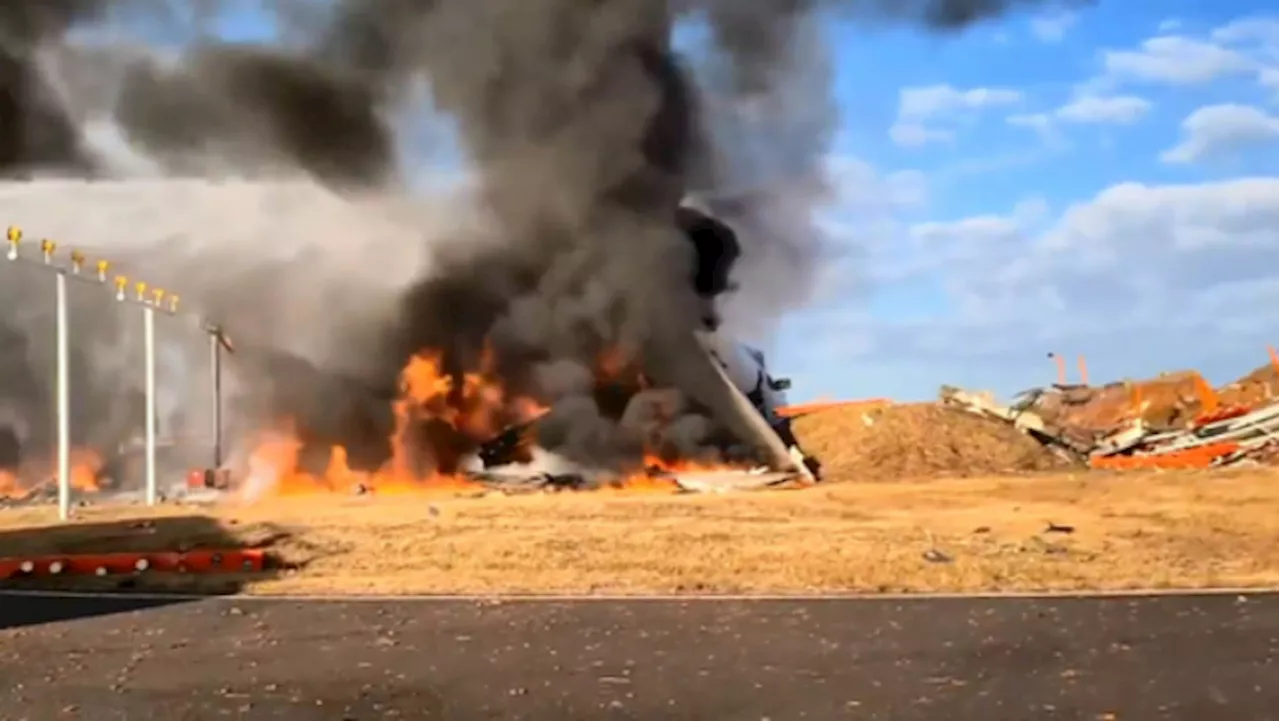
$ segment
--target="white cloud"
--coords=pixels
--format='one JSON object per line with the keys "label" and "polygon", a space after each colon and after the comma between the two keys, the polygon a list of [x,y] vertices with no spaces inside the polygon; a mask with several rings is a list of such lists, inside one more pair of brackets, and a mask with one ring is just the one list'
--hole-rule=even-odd
{"label": "white cloud", "polygon": [[[1256,177],[1196,184],[1152,185],[1130,182],[1113,185],[1088,202],[1075,205],[1065,212],[1060,222],[1041,239],[1042,248],[1053,254],[1088,254],[1096,252],[1114,256],[1133,255],[1155,250],[1184,250],[1211,245],[1241,248],[1263,248],[1276,246],[1276,236],[1280,223],[1280,182],[1275,178]],[[1114,268],[1121,273],[1134,269]]]}
{"label": "white cloud", "polygon": [[1200,108],[1192,113],[1181,123],[1182,139],[1178,144],[1162,153],[1160,159],[1167,163],[1193,163],[1236,152],[1257,145],[1275,142],[1280,132],[1280,121],[1255,107],[1238,104],[1219,104]]}
{"label": "white cloud", "polygon": [[1054,112],[1057,119],[1073,123],[1092,123],[1133,124],[1146,115],[1151,108],[1151,102],[1139,97],[1127,95],[1125,96],[1083,96],[1059,108]]}
{"label": "white cloud", "polygon": [[1049,113],[1015,114],[1007,117],[1006,122],[1011,126],[1031,129],[1050,146],[1061,148],[1067,143],[1059,129],[1060,124],[1132,125],[1147,115],[1153,104],[1140,97],[1129,95],[1083,95]]}
{"label": "white cloud", "polygon": [[1275,46],[1280,36],[1280,21],[1273,17],[1258,17],[1254,16],[1236,19],[1213,30],[1210,37],[1215,42],[1227,45],[1238,44],[1259,44]]}
{"label": "white cloud", "polygon": [[1016,114],[1006,117],[1006,123],[1011,126],[1030,130],[1040,137],[1048,148],[1060,148],[1065,147],[1066,141],[1057,126],[1052,115],[1048,113],[1031,113],[1029,114]]}
{"label": "white cloud", "polygon": [[973,216],[961,220],[941,222],[933,221],[916,224],[909,229],[913,239],[931,244],[952,243],[959,241],[970,241],[977,237],[1005,237],[1017,233],[1019,227],[1013,218],[997,215]]}
{"label": "white cloud", "polygon": [[1109,75],[1118,79],[1185,85],[1207,83],[1225,76],[1254,73],[1259,69],[1259,62],[1238,51],[1216,44],[1186,37],[1173,35],[1156,37],[1144,41],[1137,50],[1108,50],[1103,53],[1104,68]]}
{"label": "white cloud", "polygon": [[953,267],[961,263],[976,261],[998,256],[1002,252],[1016,252],[1016,247],[1023,237],[1023,227],[1016,216],[982,215],[956,221],[919,223],[910,227],[909,236],[921,258],[920,267]]}
{"label": "white cloud", "polygon": [[1063,39],[1070,28],[1076,24],[1078,17],[1075,13],[1064,10],[1059,11],[1033,18],[1030,22],[1031,33],[1040,41],[1048,43],[1057,43]]}
{"label": "white cloud", "polygon": [[1016,103],[1021,99],[1021,94],[1015,90],[1003,88],[992,88],[982,87],[963,90],[944,84],[930,86],[904,88],[900,91],[899,104],[899,115],[904,117],[919,118],[927,118],[946,111],[965,109],[980,109],[986,107]]}
{"label": "white cloud", "polygon": [[[944,142],[954,139],[954,130],[949,126],[954,124],[954,114],[971,113],[987,108],[1016,104],[1023,98],[1020,92],[1011,89],[982,87],[967,89],[960,89],[944,84],[930,86],[911,87],[900,89],[897,119],[889,132],[891,138],[896,144],[906,147],[917,147],[936,142]],[[937,127],[939,115],[951,115],[952,123],[943,123],[944,127]]]}
{"label": "white cloud", "polygon": [[831,156],[826,161],[826,174],[833,188],[833,197],[830,206],[842,213],[855,213],[901,211],[920,208],[928,203],[930,191],[926,177],[918,170],[899,170],[884,175],[868,163],[858,158],[849,156]]}
{"label": "white cloud", "polygon": [[896,144],[903,147],[918,147],[937,142],[948,142],[954,139],[954,132],[949,130],[933,129],[927,128],[919,121],[906,121],[898,120],[890,129],[889,134],[892,141]]}
{"label": "white cloud", "polygon": [[1258,73],[1258,83],[1264,87],[1274,90],[1280,87],[1280,68],[1271,67],[1261,68]]}
{"label": "white cloud", "polygon": [[819,275],[816,296],[819,301],[849,292],[849,278],[862,278],[868,265],[867,256],[891,251],[905,222],[927,207],[930,201],[931,189],[925,174],[915,170],[901,170],[883,173],[861,159],[850,156],[830,156],[826,162],[826,172],[831,188],[830,202],[816,220],[834,253]]}
{"label": "white cloud", "polygon": [[1012,216],[1019,227],[1030,228],[1038,224],[1045,219],[1050,211],[1049,203],[1041,196],[1032,196],[1019,201],[1014,207]]}
{"label": "white cloud", "polygon": [[1039,229],[1051,211],[1041,199],[1029,198],[1008,212],[912,225],[901,242],[909,254],[870,256],[880,267],[868,274],[893,288],[935,287],[946,295],[930,312],[907,318],[858,315],[833,333],[858,336],[859,360],[866,363],[900,363],[905,357],[929,366],[936,382],[989,385],[1007,393],[1051,374],[1036,363],[1046,350],[1087,354],[1095,371],[1107,378],[1191,365],[1238,374],[1266,360],[1261,348],[1276,341],[1278,287],[1275,269],[1280,261],[1280,180],[1258,177],[1185,185],[1116,184],[1070,207]]}
{"label": "white cloud", "polygon": [[890,173],[886,178],[886,186],[889,191],[889,196],[897,208],[912,209],[922,208],[928,204],[931,195],[928,180],[924,173],[916,170],[901,170]]}
{"label": "white cloud", "polygon": [[1234,48],[1249,55],[1257,61],[1256,74],[1257,81],[1262,87],[1275,91],[1280,83],[1280,19],[1273,17],[1259,17],[1255,16],[1238,19],[1216,28],[1210,36],[1214,41]]}
{"label": "white cloud", "polygon": [[1102,55],[1104,74],[1090,83],[1112,89],[1117,83],[1130,82],[1160,83],[1178,85],[1202,85],[1229,77],[1254,76],[1263,87],[1274,87],[1280,42],[1280,20],[1275,17],[1245,16],[1228,22],[1196,37],[1177,33],[1183,24],[1174,18],[1160,23],[1159,36],[1148,39],[1135,49],[1107,49]]}
{"label": "white cloud", "polygon": [[1053,127],[1053,121],[1050,115],[1045,113],[1033,113],[1031,114],[1017,114],[1011,115],[1006,118],[1007,123],[1016,127],[1024,127],[1039,131],[1047,131]]}

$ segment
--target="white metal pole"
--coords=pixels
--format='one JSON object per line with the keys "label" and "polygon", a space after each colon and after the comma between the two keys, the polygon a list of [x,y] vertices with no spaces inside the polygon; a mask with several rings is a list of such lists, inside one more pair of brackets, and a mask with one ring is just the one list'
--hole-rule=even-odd
{"label": "white metal pole", "polygon": [[57,272],[55,302],[56,368],[57,464],[59,508],[59,518],[64,521],[68,520],[70,513],[70,477],[71,471],[70,454],[71,448],[70,429],[68,320],[66,275],[62,272]]}
{"label": "white metal pole", "polygon": [[153,307],[147,305],[144,309],[144,355],[145,377],[145,462],[146,466],[145,493],[145,501],[148,506],[155,505],[157,500],[156,437],[157,429],[155,360],[155,312]]}

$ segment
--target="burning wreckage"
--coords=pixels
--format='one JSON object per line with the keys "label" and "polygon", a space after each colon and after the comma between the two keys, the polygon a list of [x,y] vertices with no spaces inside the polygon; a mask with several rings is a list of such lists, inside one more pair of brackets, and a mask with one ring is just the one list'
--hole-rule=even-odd
{"label": "burning wreckage", "polygon": [[[486,370],[450,378],[439,355],[417,353],[401,373],[399,394],[375,393],[381,405],[390,400],[398,422],[391,441],[392,456],[378,473],[362,473],[347,466],[347,450],[339,444],[331,447],[323,472],[301,472],[302,443],[294,432],[258,443],[242,464],[192,473],[186,486],[224,490],[239,486],[254,496],[259,486],[347,489],[361,494],[424,476],[410,469],[421,460],[409,446],[427,435],[428,476],[512,491],[584,489],[655,482],[674,489],[713,491],[770,486],[791,481],[815,482],[821,478],[821,462],[803,451],[791,428],[791,420],[778,412],[785,404],[789,380],[771,375],[764,353],[727,335],[715,306],[720,296],[736,289],[729,276],[742,251],[735,233],[725,222],[684,204],[676,212],[676,226],[692,246],[694,259],[690,282],[705,311],[691,341],[697,356],[692,364],[685,358],[683,383],[661,382],[638,367],[637,361],[610,354],[600,360],[592,395],[599,412],[624,427],[648,426],[648,437],[637,446],[636,464],[609,468],[547,450],[557,446],[554,409],[525,398],[514,418],[504,427],[494,426],[495,414],[484,412],[486,393],[503,394],[500,388],[487,387]],[[721,432],[706,443],[718,451],[710,457],[690,457],[653,439],[655,427],[677,422],[691,407]],[[637,422],[634,402],[644,394],[644,420]],[[427,430],[411,428],[415,421],[427,421]],[[485,358],[481,364],[492,368],[492,358]]]}
{"label": "burning wreckage", "polygon": [[[713,464],[666,464],[653,456],[644,473],[668,479],[686,489],[711,489],[770,485],[799,479],[818,482],[823,464],[803,451],[791,428],[791,419],[777,412],[785,406],[790,379],[772,377],[763,352],[724,334],[714,303],[718,297],[735,288],[729,274],[741,251],[735,232],[722,221],[686,205],[677,210],[677,224],[695,249],[695,270],[691,282],[705,306],[701,329],[695,333],[713,382],[693,397],[713,397],[703,404],[722,411],[717,420],[737,432],[735,440],[747,444],[762,463],[751,468]],[[471,471],[478,478],[500,483],[529,483],[575,488],[590,481],[579,473],[529,472],[546,463],[537,441],[541,415],[508,428],[480,446],[475,456],[481,467]],[[640,370],[630,378],[614,370],[597,393],[626,400],[642,389],[655,387],[654,380]],[[601,406],[621,406],[607,401]]]}
{"label": "burning wreckage", "polygon": [[[735,232],[725,223],[701,211],[682,205],[676,213],[676,225],[692,246],[694,261],[690,282],[705,311],[690,343],[696,353],[682,362],[683,378],[658,380],[619,354],[607,354],[599,361],[591,395],[601,416],[635,432],[634,457],[615,463],[595,463],[558,450],[556,408],[506,391],[489,354],[478,371],[450,374],[440,353],[415,353],[399,374],[399,391],[376,390],[351,379],[335,379],[350,395],[362,397],[370,414],[391,410],[396,428],[389,439],[378,431],[372,445],[390,448],[390,458],[360,462],[361,443],[291,422],[270,431],[237,431],[247,442],[216,468],[203,468],[204,443],[162,437],[158,450],[161,476],[178,479],[167,495],[193,500],[220,498],[230,491],[249,500],[266,495],[327,491],[374,493],[421,485],[480,487],[508,492],[574,490],[613,486],[713,492],[820,480],[821,464],[803,451],[783,413],[789,380],[772,376],[762,352],[727,335],[715,307],[718,297],[735,289],[729,275],[741,252]],[[118,444],[113,453],[87,453],[74,467],[73,492],[79,499],[135,498],[144,458],[137,438]],[[6,505],[53,502],[56,484],[47,479],[33,486],[0,482],[0,496]],[[689,420],[691,411],[697,419],[710,419],[696,449],[676,448],[660,439],[665,428]],[[252,349],[236,347],[235,361],[251,362]],[[322,392],[314,402],[327,403]]]}

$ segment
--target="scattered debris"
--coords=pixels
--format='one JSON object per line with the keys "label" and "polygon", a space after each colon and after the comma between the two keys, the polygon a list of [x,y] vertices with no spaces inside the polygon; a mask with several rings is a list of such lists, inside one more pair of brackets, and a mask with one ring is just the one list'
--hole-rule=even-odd
{"label": "scattered debris", "polygon": [[932,563],[950,563],[954,560],[951,556],[937,549],[929,549],[922,554],[923,559]]}
{"label": "scattered debris", "polygon": [[[717,470],[673,471],[647,469],[645,481],[652,481],[656,488],[666,487],[673,492],[719,493],[760,489],[782,485],[798,478],[798,473],[727,469]],[[603,486],[623,488],[633,485],[633,480],[603,481],[598,478],[588,478],[580,474],[525,473],[488,471],[468,474],[474,479],[497,492],[508,494],[591,490]]]}
{"label": "scattered debris", "polygon": [[1194,370],[1164,375],[1150,381],[1118,383],[1100,387],[1058,385],[1024,391],[1008,407],[997,404],[989,394],[977,394],[944,385],[940,396],[943,404],[1007,423],[1045,444],[1088,459],[1090,467],[1111,470],[1141,469],[1205,468],[1241,463],[1276,464],[1280,419],[1280,406],[1275,399],[1277,368],[1270,364],[1225,387],[1221,392],[1215,391]]}
{"label": "scattered debris", "polygon": [[[143,490],[84,490],[72,488],[70,494],[70,502],[73,507],[83,508],[88,506],[113,504],[136,505],[146,502]],[[162,504],[175,503],[186,505],[196,505],[217,502],[226,497],[225,491],[204,488],[191,490],[183,483],[173,485],[167,489],[161,488],[157,493],[157,501]],[[20,495],[0,496],[0,509],[21,508],[56,505],[58,501],[58,490],[56,482],[38,484]]]}
{"label": "scattered debris", "polygon": [[495,491],[508,494],[585,490],[595,486],[580,474],[556,474],[544,472],[532,472],[491,471],[469,473],[468,477]]}
{"label": "scattered debris", "polygon": [[669,477],[682,489],[689,492],[716,493],[761,489],[778,486],[800,478],[800,474],[793,472],[763,472],[723,470],[721,471],[700,471],[672,473]]}

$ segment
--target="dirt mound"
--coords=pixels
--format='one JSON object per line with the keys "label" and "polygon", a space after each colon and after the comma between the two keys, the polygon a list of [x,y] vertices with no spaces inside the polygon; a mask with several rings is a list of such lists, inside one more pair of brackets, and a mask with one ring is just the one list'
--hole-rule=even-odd
{"label": "dirt mound", "polygon": [[1237,380],[1225,386],[1218,391],[1219,401],[1222,406],[1239,406],[1249,408],[1260,407],[1274,401],[1280,394],[1280,382],[1275,365],[1269,363],[1254,370]]}
{"label": "dirt mound", "polygon": [[1064,468],[1070,464],[1030,437],[1006,423],[934,404],[910,404],[867,410],[838,408],[814,413],[795,419],[795,432],[807,451],[823,461],[825,475],[829,480],[869,482],[944,476],[962,477]]}

